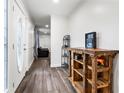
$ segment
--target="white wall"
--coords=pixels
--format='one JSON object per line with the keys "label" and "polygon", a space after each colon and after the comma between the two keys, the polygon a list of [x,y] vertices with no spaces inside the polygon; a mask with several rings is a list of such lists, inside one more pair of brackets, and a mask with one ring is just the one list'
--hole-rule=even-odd
{"label": "white wall", "polygon": [[48,48],[50,51],[51,45],[51,41],[50,43],[51,39],[50,41],[51,36],[49,35],[41,35],[39,36],[40,42],[40,46],[43,48]]}
{"label": "white wall", "polygon": [[[69,25],[71,37],[71,47],[85,47],[85,33],[88,32],[96,31],[98,36],[97,37],[97,46],[98,48],[115,49],[119,49],[119,29],[118,24],[119,26],[118,19],[119,16],[118,11],[118,0],[86,0],[81,6],[77,8],[77,9],[69,18]],[[118,55],[115,59],[114,64],[114,93],[118,93],[118,64],[119,60],[118,59]]]}
{"label": "white wall", "polygon": [[65,34],[69,34],[67,33],[68,31],[68,19],[65,17],[59,16],[51,15],[51,67],[56,67],[61,66],[61,49],[63,42],[62,43],[63,39],[63,37]]}
{"label": "white wall", "polygon": [[16,0],[8,0],[8,13],[9,11],[8,15],[9,14],[8,18],[9,16],[8,21],[8,84],[9,82],[8,87],[8,93],[14,93],[14,92],[18,86],[24,76],[27,69],[33,61],[33,40],[34,42],[33,37],[33,31],[34,27],[29,17],[27,12],[24,7],[21,1],[19,0],[17,0],[17,1],[21,8],[24,14],[26,23],[26,27],[28,27],[25,33],[26,34],[26,38],[24,38],[28,40],[27,41],[25,40],[27,44],[25,47],[25,49],[26,47],[28,52],[26,52],[27,54],[25,55],[29,58],[26,60],[24,60],[23,68],[21,72],[19,73],[18,71],[16,59],[16,51],[14,47],[15,47],[15,39],[14,20],[15,16],[14,15],[13,7],[15,3],[13,2]]}
{"label": "white wall", "polygon": [[4,0],[1,0],[0,3],[0,21],[1,19],[0,24],[0,52],[1,50],[0,55],[0,93],[4,93]]}
{"label": "white wall", "polygon": [[118,49],[118,36],[119,38],[118,33],[119,35],[118,30],[118,4],[117,0],[93,0],[94,1],[90,0],[86,1],[74,12],[70,18],[70,23],[71,38],[71,46],[74,47],[84,47],[85,43],[84,37],[86,32],[96,31],[98,34],[98,44],[97,46],[101,48],[107,48],[114,49]]}

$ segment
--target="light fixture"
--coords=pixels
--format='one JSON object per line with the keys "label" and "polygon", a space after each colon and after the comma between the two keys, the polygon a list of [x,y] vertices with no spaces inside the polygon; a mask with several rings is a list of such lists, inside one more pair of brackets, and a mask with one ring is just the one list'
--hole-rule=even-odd
{"label": "light fixture", "polygon": [[50,27],[48,26],[50,25],[45,25],[46,28]]}
{"label": "light fixture", "polygon": [[59,3],[60,0],[53,0],[54,3]]}

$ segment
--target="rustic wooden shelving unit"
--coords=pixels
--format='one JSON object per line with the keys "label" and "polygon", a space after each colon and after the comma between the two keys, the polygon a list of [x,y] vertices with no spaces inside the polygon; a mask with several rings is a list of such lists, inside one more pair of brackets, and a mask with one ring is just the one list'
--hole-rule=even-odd
{"label": "rustic wooden shelving unit", "polygon": [[112,69],[113,69],[112,65],[114,58],[119,51],[118,50],[114,50],[96,49],[92,49],[74,48],[68,48],[69,52],[70,50],[71,57],[71,61],[69,67],[70,72],[69,79],[74,87],[77,91],[79,93],[113,93],[112,90]]}

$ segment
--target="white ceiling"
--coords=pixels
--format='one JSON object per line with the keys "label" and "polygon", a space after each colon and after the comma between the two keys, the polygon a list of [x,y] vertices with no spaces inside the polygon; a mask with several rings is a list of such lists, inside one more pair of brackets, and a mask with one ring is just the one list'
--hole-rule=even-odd
{"label": "white ceiling", "polygon": [[60,0],[60,2],[58,3],[54,3],[53,0],[22,0],[30,15],[34,23],[39,25],[43,26],[47,24],[50,24],[50,16],[48,15],[56,14],[54,15],[68,16],[80,3],[84,0]]}

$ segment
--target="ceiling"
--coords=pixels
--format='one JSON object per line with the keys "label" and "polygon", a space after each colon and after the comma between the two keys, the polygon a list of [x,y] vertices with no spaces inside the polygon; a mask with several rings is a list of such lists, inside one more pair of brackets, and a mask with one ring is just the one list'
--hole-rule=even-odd
{"label": "ceiling", "polygon": [[29,13],[31,18],[35,25],[45,26],[46,24],[50,25],[50,15],[54,14],[55,15],[68,16],[80,3],[84,0],[60,0],[60,2],[56,3],[53,2],[53,0],[22,0],[25,6]]}

